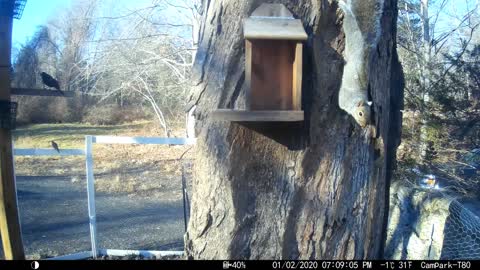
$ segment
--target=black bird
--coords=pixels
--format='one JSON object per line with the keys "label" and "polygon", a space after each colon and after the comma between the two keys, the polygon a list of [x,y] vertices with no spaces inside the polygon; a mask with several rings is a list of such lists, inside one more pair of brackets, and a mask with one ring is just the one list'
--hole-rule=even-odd
{"label": "black bird", "polygon": [[51,146],[59,153],[60,153],[60,151],[57,143],[52,140],[51,142]]}
{"label": "black bird", "polygon": [[63,95],[63,91],[60,90],[60,86],[57,80],[55,79],[50,75],[44,72],[41,72],[41,76],[43,84],[47,85],[46,86],[55,88],[57,90]]}

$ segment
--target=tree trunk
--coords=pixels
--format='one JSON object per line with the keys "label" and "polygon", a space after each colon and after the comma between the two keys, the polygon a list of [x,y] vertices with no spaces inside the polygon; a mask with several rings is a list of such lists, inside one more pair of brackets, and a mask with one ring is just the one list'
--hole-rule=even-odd
{"label": "tree trunk", "polygon": [[203,18],[197,55],[193,70],[194,93],[191,100],[196,103],[196,127],[198,138],[194,171],[191,217],[185,237],[187,254],[190,258],[201,259],[376,259],[382,258],[388,214],[389,185],[401,131],[401,110],[403,106],[403,77],[396,50],[396,34],[397,0],[385,0],[381,24],[381,37],[370,63],[369,95],[373,101],[372,118],[377,131],[374,139],[337,105],[343,67],[344,35],[342,31],[342,15],[335,1],[322,0],[274,1],[283,4],[297,17],[302,20],[309,38],[304,44],[303,91],[302,107],[306,118],[302,127],[286,127],[276,126],[269,129],[210,119],[210,113],[217,108],[245,108],[244,44],[242,20],[264,1],[206,0],[203,6]]}

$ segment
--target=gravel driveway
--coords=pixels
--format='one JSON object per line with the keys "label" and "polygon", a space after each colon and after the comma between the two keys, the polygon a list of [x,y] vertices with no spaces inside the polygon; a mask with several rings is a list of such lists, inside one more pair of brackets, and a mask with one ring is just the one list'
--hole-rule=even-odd
{"label": "gravel driveway", "polygon": [[[17,176],[17,186],[23,238],[26,255],[34,258],[55,256],[90,250],[90,245],[86,185],[85,179],[80,179],[80,183],[73,184],[70,177],[54,176]],[[96,192],[96,199],[98,248],[123,249],[178,250],[183,250],[183,237],[184,231],[183,208],[182,200],[162,200],[161,196],[134,196],[127,194],[119,194]],[[4,256],[0,246],[0,257]],[[180,184],[177,189],[182,190]]]}

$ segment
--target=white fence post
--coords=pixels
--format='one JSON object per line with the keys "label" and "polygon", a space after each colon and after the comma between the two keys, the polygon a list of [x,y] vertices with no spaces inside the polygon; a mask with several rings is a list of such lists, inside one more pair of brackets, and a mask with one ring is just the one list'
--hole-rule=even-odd
{"label": "white fence post", "polygon": [[86,178],[87,176],[87,188],[88,204],[88,208],[90,231],[91,242],[92,250],[92,254],[93,258],[97,258],[98,252],[97,248],[96,227],[96,221],[95,198],[95,192],[94,181],[93,164],[92,143],[93,139],[92,136],[86,136],[85,139],[86,168],[87,173]]}
{"label": "white fence post", "polygon": [[[109,136],[95,136],[87,135],[85,138],[85,150],[79,149],[62,149],[59,151],[52,149],[14,149],[14,155],[19,156],[68,156],[85,155],[86,161],[87,192],[88,200],[88,209],[91,245],[91,251],[72,254],[48,259],[66,260],[82,259],[90,257],[96,258],[101,255],[120,256],[131,255],[156,256],[183,255],[184,251],[165,251],[143,250],[129,250],[99,249],[97,246],[96,216],[95,201],[95,184],[93,168],[93,143],[108,144],[146,144],[169,145],[193,145],[197,142],[195,138],[169,138],[147,137],[131,137]],[[184,169],[182,166],[182,191],[184,199],[184,206],[189,204],[189,200],[184,177]],[[187,212],[184,208],[184,219],[187,221]],[[185,222],[185,227],[189,223]]]}

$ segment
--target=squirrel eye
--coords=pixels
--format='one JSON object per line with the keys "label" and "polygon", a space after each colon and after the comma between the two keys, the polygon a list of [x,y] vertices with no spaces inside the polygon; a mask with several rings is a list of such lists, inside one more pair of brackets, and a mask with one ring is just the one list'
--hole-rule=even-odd
{"label": "squirrel eye", "polygon": [[361,112],[359,112],[359,116],[363,116],[363,113]]}

